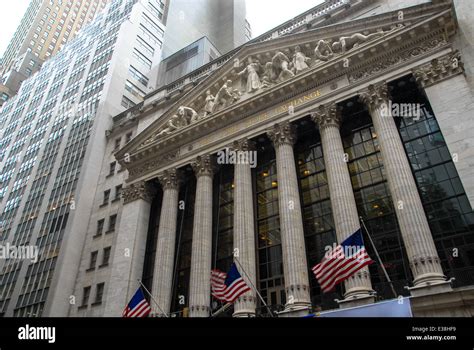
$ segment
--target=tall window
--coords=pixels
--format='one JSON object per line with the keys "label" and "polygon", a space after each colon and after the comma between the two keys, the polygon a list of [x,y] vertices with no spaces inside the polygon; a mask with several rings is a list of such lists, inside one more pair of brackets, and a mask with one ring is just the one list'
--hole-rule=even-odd
{"label": "tall window", "polygon": [[455,277],[454,285],[459,287],[474,284],[474,214],[459,177],[453,157],[448,148],[430,105],[413,80],[408,78],[403,78],[393,83],[392,100],[396,103],[412,103],[419,104],[421,115],[415,118],[406,117],[398,118],[400,132],[429,223],[442,264],[444,272],[450,277]]}
{"label": "tall window", "polygon": [[[348,156],[348,166],[359,215],[363,218],[379,253],[383,264],[393,283],[397,295],[406,295],[407,291],[404,287],[409,285],[410,274],[401,236],[385,174],[377,136],[373,127],[371,118],[364,106],[353,99],[344,104],[342,113],[344,118],[341,132],[345,151]],[[395,298],[390,285],[386,279],[381,264],[377,261],[369,267],[373,287],[377,292],[377,297],[381,299],[390,299]],[[365,245],[370,256],[375,260],[375,253],[367,237],[368,233],[364,232]]]}
{"label": "tall window", "polygon": [[[214,198],[216,198],[213,227],[215,228],[213,234],[213,267],[225,272],[228,271],[233,261],[233,229],[234,207],[234,167],[230,165],[223,165],[218,173],[214,176],[214,187],[216,191]],[[213,298],[212,309],[218,309],[224,305]],[[231,316],[233,312],[233,307],[226,311],[225,316]]]}
{"label": "tall window", "polygon": [[[331,246],[337,241],[329,195],[329,189],[320,137],[314,125],[309,120],[303,120],[298,126],[298,142],[295,146],[295,153],[301,196],[308,267],[311,268],[321,261],[324,256],[326,246]],[[309,270],[308,272],[311,291],[312,304],[318,309],[333,309],[338,307],[333,299],[341,299],[341,288],[337,287],[335,293],[322,293],[313,273]]]}
{"label": "tall window", "polygon": [[193,228],[194,207],[196,184],[196,179],[190,176],[186,182],[186,185],[181,187],[179,199],[185,204],[185,209],[178,212],[178,227],[176,247],[177,265],[174,274],[173,289],[172,312],[176,312],[184,315],[189,305],[189,290],[191,259],[191,252]]}
{"label": "tall window", "polygon": [[271,144],[269,141],[259,144],[258,153],[258,166],[256,170],[257,219],[258,251],[258,266],[259,288],[262,296],[265,300],[267,304],[271,305],[276,309],[281,309],[286,302],[286,298],[284,286],[283,267],[281,241],[278,200],[278,187],[275,154]]}
{"label": "tall window", "polygon": [[83,290],[82,305],[80,306],[84,306],[88,305],[90,295],[91,287],[90,286],[83,288]]}

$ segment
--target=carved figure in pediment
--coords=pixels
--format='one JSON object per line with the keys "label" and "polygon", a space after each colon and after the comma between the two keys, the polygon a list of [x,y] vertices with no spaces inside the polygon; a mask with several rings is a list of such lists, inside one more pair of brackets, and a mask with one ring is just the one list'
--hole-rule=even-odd
{"label": "carved figure in pediment", "polygon": [[178,108],[178,116],[180,117],[180,121],[182,126],[183,127],[196,122],[199,121],[199,116],[197,112],[193,109],[188,107],[182,106]]}
{"label": "carved figure in pediment", "polygon": [[364,35],[360,33],[356,33],[350,36],[346,36],[340,37],[338,41],[334,42],[332,45],[333,52],[342,54],[353,49],[366,42],[382,37],[384,34],[383,30],[379,32],[373,33],[368,35]]}
{"label": "carved figure in pediment", "polygon": [[164,136],[169,135],[181,128],[180,118],[179,116],[175,114],[168,121],[165,125],[163,130],[157,134],[158,138],[160,136]]}
{"label": "carved figure in pediment", "polygon": [[262,77],[262,88],[267,88],[272,85],[273,85],[277,77],[274,70],[272,62],[268,62],[265,64],[265,68],[264,73]]}
{"label": "carved figure in pediment", "polygon": [[314,52],[316,59],[320,60],[325,62],[328,61],[334,57],[334,53],[328,41],[324,40],[319,40]]}
{"label": "carved figure in pediment", "polygon": [[206,93],[206,97],[205,101],[204,112],[205,117],[213,113],[215,102],[215,96],[212,95],[210,90],[209,89]]}
{"label": "carved figure in pediment", "polygon": [[296,74],[297,74],[309,68],[309,67],[307,63],[311,59],[305,55],[301,50],[300,46],[296,46],[295,48],[295,52],[293,56],[293,66]]}
{"label": "carved figure in pediment", "polygon": [[289,68],[290,61],[288,57],[283,53],[279,51],[274,56],[272,60],[272,63],[275,70],[277,72],[278,78],[277,77],[278,82],[281,82],[290,78],[294,77],[294,74]]}
{"label": "carved figure in pediment", "polygon": [[246,92],[251,93],[261,88],[261,82],[259,77],[259,73],[261,70],[261,66],[258,60],[254,61],[251,57],[248,59],[248,63],[245,69],[238,73],[239,76],[246,76]]}
{"label": "carved figure in pediment", "polygon": [[220,109],[226,108],[232,104],[236,101],[240,99],[240,95],[238,91],[233,88],[233,84],[232,80],[227,80],[225,84],[221,87],[215,97],[213,108],[211,113],[215,112]]}

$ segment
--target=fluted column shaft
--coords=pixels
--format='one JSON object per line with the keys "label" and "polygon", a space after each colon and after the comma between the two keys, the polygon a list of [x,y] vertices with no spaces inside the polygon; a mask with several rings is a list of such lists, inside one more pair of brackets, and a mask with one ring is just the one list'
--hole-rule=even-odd
{"label": "fluted column shaft", "polygon": [[179,187],[176,169],[172,169],[165,172],[158,177],[163,189],[163,195],[156,249],[152,289],[152,294],[159,306],[155,303],[151,303],[153,314],[159,317],[164,317],[163,312],[169,314],[171,305],[171,301],[175,250],[178,208]]}
{"label": "fluted column shaft", "polygon": [[[314,121],[318,124],[321,137],[322,145],[330,195],[330,199],[338,243],[341,243],[360,228],[360,222],[347,163],[344,156],[345,154],[340,133],[341,116],[336,104],[326,106],[320,106],[318,110],[312,116]],[[345,281],[345,298],[356,297],[365,297],[371,295],[372,287],[368,267],[364,267],[351,277]]]}
{"label": "fluted column shaft", "polygon": [[278,188],[278,196],[280,220],[281,239],[283,255],[284,273],[285,285],[287,302],[286,309],[291,309],[296,306],[310,306],[309,283],[302,215],[293,147],[296,138],[294,130],[291,124],[287,122],[286,123],[278,124],[267,133],[274,145],[276,153]]}
{"label": "fluted column shaft", "polygon": [[211,296],[210,284],[212,257],[212,211],[213,189],[213,170],[212,161],[210,156],[197,157],[199,158],[192,165],[197,178],[196,193],[194,212],[193,235],[192,245],[191,268],[189,297],[190,317],[209,317],[210,313],[210,294]]}
{"label": "fluted column shaft", "polygon": [[[251,167],[249,162],[238,162],[234,168],[234,209],[233,228],[234,254],[239,263],[238,267],[244,279],[250,285],[257,286],[256,275],[256,250],[255,246],[256,242],[254,218],[253,192]],[[256,301],[256,295],[252,287],[252,290],[239,297],[234,305],[234,317],[250,317],[255,315]],[[233,150],[237,152],[246,152],[248,160],[248,152],[254,152],[253,145],[250,140],[244,139],[234,143]]]}
{"label": "fluted column shaft", "polygon": [[418,191],[407,156],[394,120],[388,111],[389,98],[387,85],[383,83],[376,86],[370,86],[367,91],[363,92],[360,97],[368,106],[379,142],[388,184],[390,190],[401,232],[414,278],[414,287],[443,283],[445,279],[435,245]]}

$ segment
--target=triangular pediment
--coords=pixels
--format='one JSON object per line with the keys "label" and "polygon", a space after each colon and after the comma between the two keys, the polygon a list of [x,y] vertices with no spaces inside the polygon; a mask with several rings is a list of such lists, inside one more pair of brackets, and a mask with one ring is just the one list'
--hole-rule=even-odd
{"label": "triangular pediment", "polygon": [[[153,152],[159,149],[158,144],[170,144],[183,138],[179,134],[187,134],[187,138],[193,136],[193,129],[199,130],[200,126],[210,124],[215,125],[223,120],[222,116],[246,105],[254,106],[266,96],[278,96],[284,86],[290,86],[313,79],[310,73],[321,70],[327,70],[332,63],[339,62],[337,67],[343,68],[344,58],[353,55],[356,51],[360,56],[364,50],[373,51],[375,46],[396,38],[403,32],[409,31],[425,22],[431,17],[443,12],[449,12],[449,6],[425,4],[407,9],[401,19],[398,12],[386,13],[361,20],[349,21],[296,34],[285,36],[274,40],[244,45],[224,64],[182,97],[145,130],[116,155],[119,160],[123,159],[124,155],[147,154],[153,153],[144,151],[153,148]],[[446,27],[454,27],[452,23],[443,22]],[[136,161],[142,160],[144,156],[139,156]]]}

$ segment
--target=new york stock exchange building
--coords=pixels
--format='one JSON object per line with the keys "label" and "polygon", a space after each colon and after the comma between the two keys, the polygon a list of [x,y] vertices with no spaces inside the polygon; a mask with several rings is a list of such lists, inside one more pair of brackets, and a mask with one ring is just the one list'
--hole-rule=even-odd
{"label": "new york stock exchange building", "polygon": [[[364,307],[393,300],[409,303],[413,316],[472,316],[474,312],[474,140],[472,66],[474,49],[465,41],[472,30],[472,4],[468,1],[366,1],[346,1],[338,10],[285,35],[250,42],[173,84],[148,95],[143,103],[115,117],[108,138],[111,149],[117,149],[116,139],[133,132],[132,140],[109,155],[122,166],[124,183],[103,315],[118,317],[142,281],[153,297],[151,304],[155,315],[207,317],[222,306],[211,295],[211,269],[228,271],[237,255],[242,274],[253,287],[220,316],[269,316],[255,289],[275,315],[297,317],[317,312]],[[362,218],[365,246],[374,263],[362,269],[328,293],[324,293],[310,269],[323,259],[327,247],[340,243],[360,228]]]}

